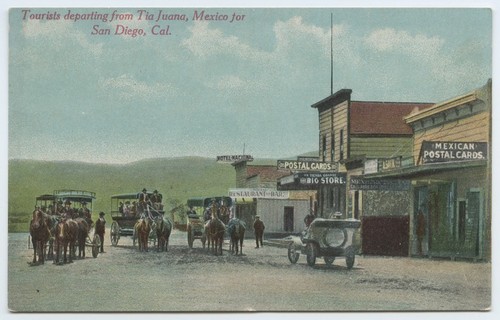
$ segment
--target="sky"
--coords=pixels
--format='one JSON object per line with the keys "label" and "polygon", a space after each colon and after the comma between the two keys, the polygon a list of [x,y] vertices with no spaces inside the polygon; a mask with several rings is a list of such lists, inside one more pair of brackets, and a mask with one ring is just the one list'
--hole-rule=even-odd
{"label": "sky", "polygon": [[[11,9],[9,13],[8,114],[8,159],[69,160],[102,163],[126,163],[147,158],[194,156],[213,157],[246,153],[258,158],[283,158],[318,150],[318,113],[310,106],[331,94],[331,60],[333,56],[333,91],[346,88],[352,89],[352,99],[365,101],[440,102],[482,87],[492,75],[492,11],[487,8],[415,8],[329,8],[173,7],[142,7],[138,5],[119,8],[70,8],[66,7]],[[74,14],[94,13],[108,15],[108,19],[78,20],[64,19],[69,10]],[[155,21],[160,10],[165,14],[186,15],[184,20]],[[115,33],[124,28],[144,30],[146,34],[134,37]],[[117,14],[132,16],[132,20],[109,20],[115,10]],[[203,21],[194,18],[203,11],[217,20]],[[60,20],[48,20],[39,14],[60,13]],[[168,27],[169,36],[153,35],[153,31]],[[140,9],[152,14],[154,20],[147,20],[144,11],[140,20]],[[108,28],[110,35],[97,35]],[[230,22],[234,14],[239,21]]]}

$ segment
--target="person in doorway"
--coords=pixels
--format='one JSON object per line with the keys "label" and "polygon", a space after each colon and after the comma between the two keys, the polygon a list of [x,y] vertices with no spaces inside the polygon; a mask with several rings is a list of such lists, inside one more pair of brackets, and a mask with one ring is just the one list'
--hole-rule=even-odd
{"label": "person in doorway", "polygon": [[418,253],[421,257],[423,254],[423,240],[425,235],[426,223],[425,217],[422,210],[420,209],[417,215],[417,227],[416,232],[418,244]]}
{"label": "person in doorway", "polygon": [[260,216],[258,215],[255,216],[255,221],[253,226],[254,228],[256,243],[256,247],[254,248],[259,248],[259,244],[261,246],[263,246],[263,235],[265,227],[264,223],[260,220]]}

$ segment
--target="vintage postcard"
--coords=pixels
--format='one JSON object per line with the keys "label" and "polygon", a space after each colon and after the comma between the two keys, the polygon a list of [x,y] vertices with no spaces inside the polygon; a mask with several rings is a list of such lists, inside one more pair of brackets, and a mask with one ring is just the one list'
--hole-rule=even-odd
{"label": "vintage postcard", "polygon": [[140,7],[72,7],[68,6],[8,7],[8,197],[7,308],[9,313],[126,312],[261,312],[483,311],[492,314],[492,145],[493,9],[486,7],[425,8],[259,7]]}

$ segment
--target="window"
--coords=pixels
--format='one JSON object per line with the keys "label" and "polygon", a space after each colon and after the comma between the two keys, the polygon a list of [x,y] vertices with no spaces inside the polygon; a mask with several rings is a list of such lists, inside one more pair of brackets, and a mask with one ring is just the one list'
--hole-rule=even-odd
{"label": "window", "polygon": [[332,130],[331,137],[331,151],[330,149],[331,157],[331,162],[334,162],[335,160],[335,136]]}
{"label": "window", "polygon": [[326,159],[327,148],[326,147],[326,134],[322,136],[322,160],[325,161]]}
{"label": "window", "polygon": [[342,129],[340,130],[339,139],[339,144],[340,150],[339,159],[342,160],[344,159],[344,130]]}

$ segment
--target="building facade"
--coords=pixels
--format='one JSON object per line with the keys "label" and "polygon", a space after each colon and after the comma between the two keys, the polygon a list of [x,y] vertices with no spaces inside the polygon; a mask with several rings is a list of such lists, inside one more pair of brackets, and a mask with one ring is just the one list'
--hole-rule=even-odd
{"label": "building facade", "polygon": [[279,178],[290,174],[290,171],[278,170],[276,165],[249,165],[247,161],[241,161],[233,163],[236,173],[236,189],[229,190],[230,195],[235,201],[235,213],[236,217],[242,219],[248,226],[248,230],[253,231],[253,224],[256,214],[260,216],[266,227],[265,232],[277,234],[299,234],[304,228],[304,218],[308,214],[312,207],[316,192],[314,191],[278,191],[276,186]]}
{"label": "building facade", "polygon": [[[381,212],[376,209],[369,210],[369,206],[363,199],[363,191],[357,190],[350,192],[349,178],[364,174],[364,165],[367,160],[385,158],[389,166],[390,161],[406,161],[411,158],[413,149],[413,135],[411,126],[404,122],[403,117],[413,111],[430,107],[430,103],[373,102],[369,101],[355,101],[351,100],[352,89],[343,89],[310,106],[318,110],[319,124],[319,160],[335,163],[339,172],[345,172],[347,177],[346,184],[333,186],[321,186],[318,190],[318,212],[319,216],[327,217],[334,212],[340,212],[346,217],[361,218],[366,208],[366,213],[372,215],[388,214],[387,211]],[[405,198],[406,194],[399,195],[391,193],[392,198],[399,196]],[[389,203],[398,203],[401,201],[389,201]],[[378,197],[383,197],[385,194],[379,193]],[[408,214],[407,210],[398,214]]]}
{"label": "building facade", "polygon": [[413,133],[411,162],[402,163],[387,170],[377,170],[365,172],[363,178],[370,180],[382,180],[409,181],[411,186],[407,196],[410,200],[408,240],[408,250],[410,255],[422,255],[432,257],[443,257],[455,259],[464,258],[478,260],[490,260],[491,254],[491,80],[486,85],[474,91],[431,106],[423,110],[416,110],[405,117],[405,122],[412,127]]}

